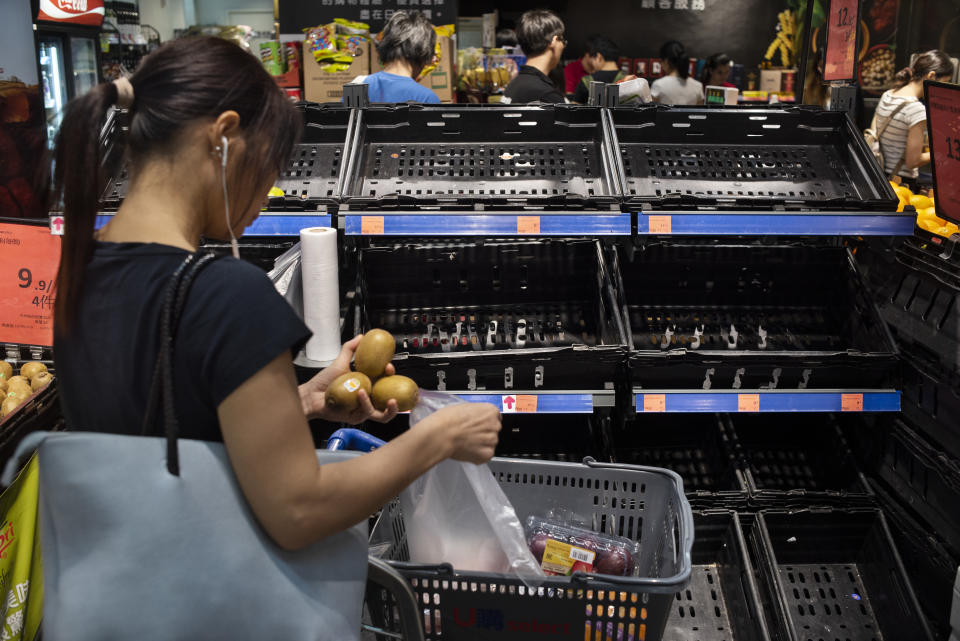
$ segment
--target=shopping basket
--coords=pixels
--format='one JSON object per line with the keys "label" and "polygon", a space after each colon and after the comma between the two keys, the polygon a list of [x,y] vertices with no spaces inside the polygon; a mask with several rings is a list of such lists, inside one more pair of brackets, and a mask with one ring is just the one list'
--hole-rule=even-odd
{"label": "shopping basket", "polygon": [[[517,639],[585,639],[589,641],[656,641],[661,638],[675,594],[686,586],[690,578],[694,520],[678,474],[659,468],[597,462],[589,458],[578,464],[535,460],[495,458],[488,464],[521,519],[559,507],[590,519],[595,531],[625,536],[641,543],[637,560],[639,576],[625,577],[576,573],[571,577],[547,577],[538,588],[527,588],[516,576],[455,570],[449,564],[429,565],[410,563],[403,514],[396,500],[384,507],[371,535],[371,556],[380,556],[407,578],[422,609],[425,637],[432,640],[459,641],[474,639],[502,641]],[[395,608],[388,593],[376,590],[367,592],[367,606],[374,622],[388,630],[396,619]],[[330,437],[334,447],[369,449],[377,445],[347,429]]]}

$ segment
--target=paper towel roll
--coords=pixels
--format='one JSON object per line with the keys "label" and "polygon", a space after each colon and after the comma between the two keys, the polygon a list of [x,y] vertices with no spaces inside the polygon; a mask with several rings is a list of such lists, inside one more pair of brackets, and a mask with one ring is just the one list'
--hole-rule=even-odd
{"label": "paper towel roll", "polygon": [[301,229],[303,302],[304,310],[304,321],[313,334],[312,338],[307,342],[305,350],[308,359],[321,362],[331,361],[336,358],[340,350],[338,265],[337,248],[337,233],[335,229],[323,227]]}

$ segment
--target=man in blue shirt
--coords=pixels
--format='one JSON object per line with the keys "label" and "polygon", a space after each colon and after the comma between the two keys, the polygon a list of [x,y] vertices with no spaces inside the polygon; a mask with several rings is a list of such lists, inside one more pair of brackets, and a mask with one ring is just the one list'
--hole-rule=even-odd
{"label": "man in blue shirt", "polygon": [[382,71],[369,75],[362,81],[369,85],[369,101],[377,103],[415,102],[424,103],[440,103],[438,96],[431,90],[419,84],[415,80],[434,59],[435,54],[436,34],[430,21],[419,11],[396,11],[384,28],[381,41],[377,44],[378,55],[383,67]]}

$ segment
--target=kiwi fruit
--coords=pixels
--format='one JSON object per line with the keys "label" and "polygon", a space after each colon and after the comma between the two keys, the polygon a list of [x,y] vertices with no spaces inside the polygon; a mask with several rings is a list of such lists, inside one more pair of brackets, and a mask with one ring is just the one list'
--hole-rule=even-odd
{"label": "kiwi fruit", "polygon": [[325,391],[325,404],[332,409],[344,411],[353,411],[359,406],[358,393],[360,389],[364,389],[368,396],[371,394],[371,381],[363,372],[349,372],[336,378]]}
{"label": "kiwi fruit", "polygon": [[38,390],[48,384],[53,380],[53,376],[47,371],[42,371],[34,376],[31,380],[31,386],[34,391]]}
{"label": "kiwi fruit", "polygon": [[0,396],[3,396],[8,388],[8,383],[6,379],[4,378],[0,378]]}
{"label": "kiwi fruit", "polygon": [[0,416],[5,416],[13,412],[21,403],[23,401],[15,396],[11,397],[7,396],[0,405]]}
{"label": "kiwi fruit", "polygon": [[23,364],[20,369],[20,375],[26,378],[31,379],[41,372],[47,372],[47,367],[42,363],[34,361]]}
{"label": "kiwi fruit", "polygon": [[30,386],[17,383],[9,385],[6,394],[8,396],[16,396],[22,400],[25,400],[33,394],[33,390]]}
{"label": "kiwi fruit", "polygon": [[386,367],[394,356],[396,342],[392,334],[382,329],[372,329],[363,336],[355,352],[355,366],[357,370],[365,374],[374,381],[383,376]]}
{"label": "kiwi fruit", "polygon": [[5,361],[0,361],[0,378],[5,379],[10,379],[13,375],[13,367],[9,362]]}
{"label": "kiwi fruit", "polygon": [[25,377],[17,375],[19,376],[13,376],[8,379],[8,386],[22,383],[29,387],[30,383],[29,379]]}
{"label": "kiwi fruit", "polygon": [[416,404],[419,397],[418,385],[410,378],[399,375],[382,377],[374,384],[371,399],[374,406],[379,410],[384,411],[390,399],[396,399],[399,411],[410,411]]}

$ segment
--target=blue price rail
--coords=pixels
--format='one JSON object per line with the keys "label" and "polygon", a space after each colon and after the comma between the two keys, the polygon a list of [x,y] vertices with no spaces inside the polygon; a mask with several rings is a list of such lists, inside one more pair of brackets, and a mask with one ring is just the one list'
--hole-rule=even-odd
{"label": "blue price rail", "polygon": [[577,392],[541,392],[521,391],[508,393],[483,391],[473,392],[456,391],[450,392],[467,402],[491,403],[506,414],[592,414],[597,407],[613,407],[615,403],[615,393],[611,391]]}
{"label": "blue price rail", "polygon": [[914,233],[915,218],[912,214],[896,213],[818,212],[793,212],[781,211],[761,212],[733,211],[729,212],[660,211],[656,212],[637,212],[637,235],[766,235],[789,236],[908,236]]}
{"label": "blue price rail", "polygon": [[749,390],[686,391],[634,390],[636,412],[641,413],[742,413],[803,412],[899,412],[901,407],[899,390]]}
{"label": "blue price rail", "polygon": [[440,212],[432,213],[414,212],[366,213],[341,211],[339,218],[343,221],[344,233],[349,236],[571,236],[631,236],[631,213],[622,212],[600,213],[549,213],[527,212],[465,213]]}
{"label": "blue price rail", "polygon": [[[324,213],[297,213],[263,212],[243,233],[247,236],[292,236],[299,237],[301,229],[312,227],[330,227],[332,222],[331,214]],[[96,217],[96,228],[98,229],[107,223],[114,214],[102,213]]]}

